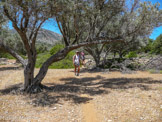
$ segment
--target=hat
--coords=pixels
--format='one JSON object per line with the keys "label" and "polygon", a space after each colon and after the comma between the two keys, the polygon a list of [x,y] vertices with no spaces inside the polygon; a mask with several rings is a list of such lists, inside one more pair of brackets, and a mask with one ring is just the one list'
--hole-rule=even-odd
{"label": "hat", "polygon": [[77,54],[79,51],[76,51]]}

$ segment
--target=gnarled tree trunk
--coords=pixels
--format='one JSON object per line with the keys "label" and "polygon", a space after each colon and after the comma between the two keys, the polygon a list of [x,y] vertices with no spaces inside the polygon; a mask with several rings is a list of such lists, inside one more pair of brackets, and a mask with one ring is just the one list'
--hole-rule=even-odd
{"label": "gnarled tree trunk", "polygon": [[93,56],[94,60],[96,64],[96,67],[99,67],[100,63],[100,58],[101,60],[100,55],[95,55],[97,56]]}
{"label": "gnarled tree trunk", "polygon": [[27,91],[32,84],[32,83],[34,79],[34,71],[35,65],[35,61],[29,61],[28,63],[24,68],[24,90]]}

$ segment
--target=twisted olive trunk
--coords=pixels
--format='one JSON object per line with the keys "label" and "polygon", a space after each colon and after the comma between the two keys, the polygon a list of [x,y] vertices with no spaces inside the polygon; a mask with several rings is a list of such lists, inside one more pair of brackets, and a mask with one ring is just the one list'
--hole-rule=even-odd
{"label": "twisted olive trunk", "polygon": [[33,61],[29,61],[27,65],[26,66],[25,68],[24,66],[24,90],[26,91],[31,85],[34,79],[34,74],[35,62]]}
{"label": "twisted olive trunk", "polygon": [[69,51],[70,53],[71,49],[66,48],[61,51],[52,56],[45,62],[44,62],[37,75],[34,78],[34,70],[35,62],[31,61],[33,62],[29,62],[27,66],[24,71],[25,81],[24,87],[25,92],[29,93],[38,92],[42,90],[42,88],[46,87],[41,84],[41,83],[45,76],[46,76],[48,69],[49,66],[54,62],[56,62],[63,59],[64,58],[65,58]]}
{"label": "twisted olive trunk", "polygon": [[96,67],[99,67],[100,63],[100,59],[101,59],[100,55],[95,55],[97,56],[93,56],[94,60],[96,64]]}

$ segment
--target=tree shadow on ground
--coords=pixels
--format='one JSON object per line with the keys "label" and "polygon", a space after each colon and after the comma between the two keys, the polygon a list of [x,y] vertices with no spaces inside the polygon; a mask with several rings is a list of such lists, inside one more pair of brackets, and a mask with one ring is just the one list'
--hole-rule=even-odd
{"label": "tree shadow on ground", "polygon": [[[48,83],[44,83],[47,87],[41,92],[36,94],[26,95],[26,98],[30,100],[31,104],[34,106],[51,106],[57,104],[61,104],[62,101],[66,101],[70,102],[74,104],[78,104],[85,103],[93,99],[93,96],[98,95],[108,94],[109,93],[113,91],[111,90],[125,89],[138,88],[142,90],[153,90],[150,85],[153,84],[161,84],[162,82],[161,80],[154,80],[150,78],[106,78],[99,75],[95,77],[89,77],[75,78],[77,77],[64,78],[60,79],[62,84]],[[22,84],[17,84],[2,90],[0,90],[0,94],[2,95],[9,94],[14,94],[17,92],[14,92],[22,87]]]}
{"label": "tree shadow on ground", "polygon": [[23,84],[21,83],[13,85],[12,85],[4,89],[0,89],[0,96],[2,94],[3,95],[12,94],[16,94],[17,91],[20,91],[21,87],[22,89]]}
{"label": "tree shadow on ground", "polygon": [[[82,79],[74,78],[65,78],[60,80],[65,81],[64,87],[66,85],[76,85],[80,87],[78,88],[84,87],[82,86],[86,86],[86,88],[90,88],[92,90],[87,92],[87,90],[84,91],[84,93],[91,95],[101,94],[105,93],[105,92],[108,88],[111,89],[125,89],[136,88],[140,88],[142,90],[152,90],[152,88],[148,85],[153,84],[162,84],[162,80],[154,80],[150,78],[107,78],[109,79],[99,76],[91,78],[80,78]],[[102,92],[100,92],[94,93],[92,89],[98,89],[98,90],[102,89]],[[95,80],[100,80],[97,82],[92,82]],[[92,80],[89,80],[90,79]]]}
{"label": "tree shadow on ground", "polygon": [[13,70],[18,70],[22,69],[22,66],[18,66],[16,67],[0,67],[0,71]]}
{"label": "tree shadow on ground", "polygon": [[97,84],[101,85],[99,86],[103,88],[118,89],[125,89],[136,88],[140,88],[142,90],[153,90],[150,86],[150,84],[162,84],[162,80],[154,80],[150,78],[112,78],[110,79],[105,79],[97,83]]}

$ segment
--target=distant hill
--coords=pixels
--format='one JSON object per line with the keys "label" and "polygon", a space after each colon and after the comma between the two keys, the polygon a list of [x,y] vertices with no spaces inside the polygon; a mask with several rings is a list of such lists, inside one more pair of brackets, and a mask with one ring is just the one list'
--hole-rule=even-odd
{"label": "distant hill", "polygon": [[58,41],[60,41],[62,39],[62,35],[59,34],[51,31],[50,30],[42,29],[41,29],[38,34],[37,38],[37,42],[41,42],[53,45],[55,43]]}
{"label": "distant hill", "polygon": [[[62,35],[59,34],[51,31],[49,30],[44,29],[40,29],[40,31],[38,33],[37,40],[37,44],[39,42],[48,44],[52,45],[56,43],[56,42],[61,40],[62,39]],[[16,31],[15,30],[11,30],[12,33],[16,33]]]}

